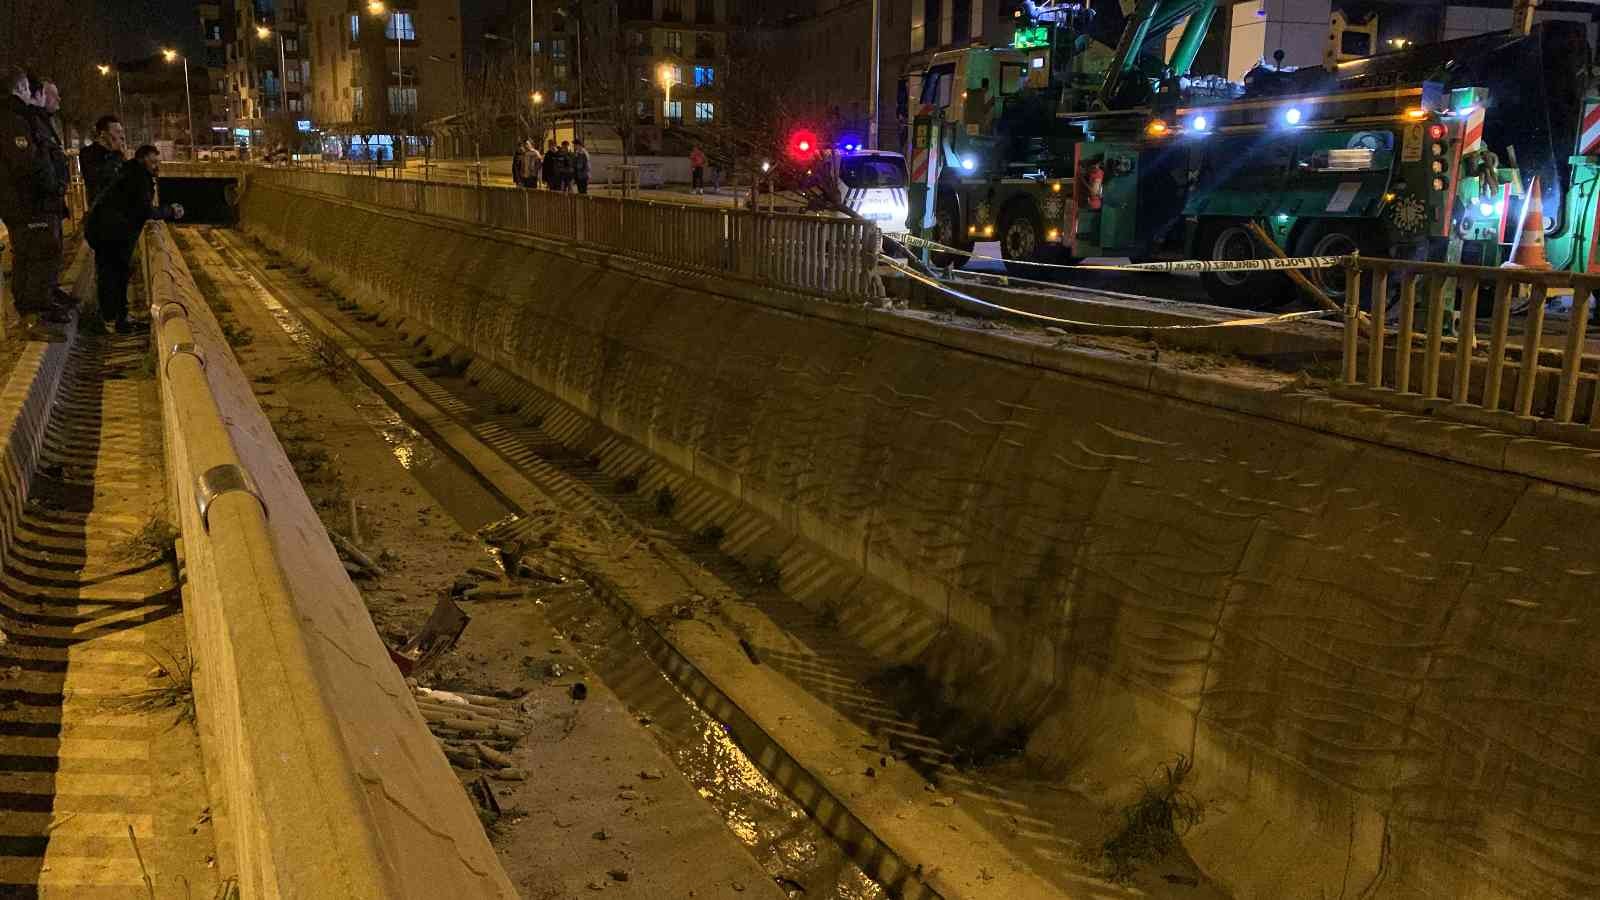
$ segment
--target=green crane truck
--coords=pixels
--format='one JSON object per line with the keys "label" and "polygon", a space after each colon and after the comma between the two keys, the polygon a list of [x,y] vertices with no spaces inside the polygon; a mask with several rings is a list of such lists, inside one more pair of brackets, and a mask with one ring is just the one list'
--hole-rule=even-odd
{"label": "green crane truck", "polygon": [[[1492,264],[1501,262],[1520,220],[1524,191],[1534,177],[1540,178],[1549,256],[1555,266],[1576,270],[1590,266],[1600,177],[1600,101],[1589,96],[1590,50],[1582,23],[1553,22],[1299,70],[1259,65],[1238,81],[1191,71],[1219,4],[1214,0],[1141,0],[1112,52],[1092,39],[1085,10],[1071,7],[1042,23],[1023,23],[1010,47],[962,49],[936,55],[922,74],[921,102],[911,129],[911,226],[924,238],[961,250],[994,239],[1019,274],[1043,278],[1049,269],[1027,264],[1106,256],[1151,259],[1235,260],[1267,257],[1248,225],[1261,225],[1281,252],[1290,256],[1365,255]],[[1293,287],[1279,272],[1204,272],[1207,291],[1222,304],[1269,309],[1293,297]],[[1343,269],[1312,272],[1325,293],[1343,296]]]}

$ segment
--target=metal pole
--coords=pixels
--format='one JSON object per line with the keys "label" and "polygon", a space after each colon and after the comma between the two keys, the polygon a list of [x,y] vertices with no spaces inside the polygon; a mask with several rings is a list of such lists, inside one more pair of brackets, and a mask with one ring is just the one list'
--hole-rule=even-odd
{"label": "metal pole", "polygon": [[120,120],[125,118],[123,106],[123,95],[120,74],[120,69],[116,73],[117,98],[118,108],[118,116]]}
{"label": "metal pole", "polygon": [[281,30],[277,31],[280,54],[280,112],[287,117],[289,112],[287,104],[288,98],[288,85],[285,43],[283,34]]}
{"label": "metal pole", "polygon": [[575,140],[583,140],[582,123],[584,103],[583,40],[583,29],[582,8],[581,1],[575,5],[577,9],[576,23],[577,27],[576,50],[577,84],[577,95],[579,111],[575,123]]}
{"label": "metal pole", "polygon": [[536,71],[536,62],[534,48],[535,17],[534,0],[529,0],[529,58],[530,80],[530,92],[536,89],[537,78]]}
{"label": "metal pole", "polygon": [[192,105],[192,99],[189,80],[189,72],[187,56],[183,56],[184,67],[185,89],[188,124],[188,134],[190,138],[190,154],[192,159],[194,144],[193,139],[194,135],[193,128]]}
{"label": "metal pole", "polygon": [[880,0],[872,0],[870,5],[872,20],[871,24],[869,61],[870,67],[868,115],[867,147],[875,150],[879,148],[879,110],[881,55]]}

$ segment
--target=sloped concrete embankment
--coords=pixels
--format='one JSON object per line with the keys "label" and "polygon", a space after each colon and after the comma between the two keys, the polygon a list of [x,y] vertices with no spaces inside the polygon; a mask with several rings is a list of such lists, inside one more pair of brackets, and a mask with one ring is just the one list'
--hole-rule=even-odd
{"label": "sloped concrete embankment", "polygon": [[888,664],[913,661],[941,682],[949,699],[998,728],[1027,727],[1030,755],[1057,774],[1116,793],[1178,753],[1193,756],[1209,816],[1186,842],[1202,866],[1244,898],[1593,896],[1600,891],[1600,732],[1592,712],[1600,680],[1600,566],[1592,562],[1597,507],[1592,454],[1319,398],[1254,392],[1149,365],[1024,346],[1001,337],[659,272],[518,237],[256,187],[244,198],[243,226],[364,304],[380,304],[556,397],[574,412],[567,439],[590,447],[620,435],[679,480],[681,515],[726,526],[729,547],[752,561],[775,557],[791,594],[832,611]]}

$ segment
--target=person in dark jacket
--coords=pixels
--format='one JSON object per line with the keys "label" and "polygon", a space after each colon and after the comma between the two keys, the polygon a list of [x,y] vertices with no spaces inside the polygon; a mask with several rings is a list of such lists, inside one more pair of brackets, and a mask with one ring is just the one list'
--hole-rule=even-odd
{"label": "person in dark jacket", "polygon": [[53,306],[52,289],[57,281],[62,252],[60,222],[64,193],[50,149],[50,140],[43,135],[38,107],[43,91],[34,89],[34,80],[23,70],[12,70],[2,81],[7,91],[0,114],[0,219],[6,226],[13,250],[12,295],[18,314],[26,320],[34,315],[57,324],[70,320],[70,311]]}
{"label": "person in dark jacket", "polygon": [[574,162],[570,145],[567,141],[562,141],[558,153],[556,168],[556,176],[559,183],[557,190],[563,192],[572,191],[574,174]]}
{"label": "person in dark jacket", "polygon": [[175,204],[159,209],[153,206],[160,163],[160,151],[152,145],[144,145],[137,150],[133,159],[126,162],[111,185],[104,189],[88,215],[85,227],[85,237],[94,251],[99,304],[102,318],[120,334],[129,334],[148,329],[147,325],[133,323],[128,316],[127,289],[134,250],[145,222],[151,219],[180,220],[184,214],[183,206]]}
{"label": "person in dark jacket", "polygon": [[114,181],[125,161],[125,132],[119,118],[113,115],[105,115],[95,122],[95,140],[80,151],[79,158],[86,191],[86,200],[91,207],[102,191]]}
{"label": "person in dark jacket", "polygon": [[574,180],[579,194],[587,195],[591,172],[590,157],[582,141],[575,140],[571,158],[572,162]]}
{"label": "person in dark jacket", "polygon": [[541,161],[541,175],[547,189],[554,190],[560,190],[558,175],[559,149],[555,141],[550,141]]}

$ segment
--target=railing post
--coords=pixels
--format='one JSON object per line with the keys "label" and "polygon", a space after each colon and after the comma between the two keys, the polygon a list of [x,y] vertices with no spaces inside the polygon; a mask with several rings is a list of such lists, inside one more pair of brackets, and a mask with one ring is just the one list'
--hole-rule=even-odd
{"label": "railing post", "polygon": [[1417,277],[1416,273],[1402,273],[1402,281],[1400,301],[1400,319],[1396,342],[1395,389],[1398,394],[1410,393],[1410,381],[1411,359],[1414,339],[1415,291]]}
{"label": "railing post", "polygon": [[1496,278],[1489,353],[1486,368],[1485,388],[1482,405],[1485,409],[1494,410],[1499,409],[1499,399],[1503,378],[1503,371],[1513,282],[1504,274]]}
{"label": "railing post", "polygon": [[1521,417],[1530,417],[1536,384],[1546,299],[1548,288],[1542,280],[1532,284],[1524,332],[1522,355],[1517,394],[1516,414]]}
{"label": "railing post", "polygon": [[1422,394],[1429,399],[1440,397],[1439,386],[1440,354],[1443,333],[1445,306],[1444,296],[1447,278],[1440,274],[1429,277],[1427,293],[1427,329],[1424,360]]}
{"label": "railing post", "polygon": [[1556,422],[1570,423],[1573,416],[1585,342],[1590,296],[1594,286],[1593,282],[1580,277],[1574,280],[1571,312],[1564,350],[1562,370],[1555,414]]}
{"label": "railing post", "polygon": [[1389,269],[1385,266],[1374,268],[1373,295],[1370,305],[1372,326],[1369,336],[1367,386],[1373,388],[1382,388],[1384,367],[1388,292],[1388,281]]}
{"label": "railing post", "polygon": [[1467,404],[1469,397],[1473,350],[1475,345],[1476,316],[1480,283],[1476,276],[1466,276],[1463,280],[1463,297],[1458,330],[1455,357],[1454,385],[1451,400],[1457,404]]}
{"label": "railing post", "polygon": [[[1345,261],[1346,279],[1346,289],[1344,315],[1343,356],[1342,380],[1345,385],[1356,384],[1358,363],[1360,304],[1360,275],[1359,258],[1353,256]],[[1376,323],[1376,328],[1381,329],[1381,323]]]}

